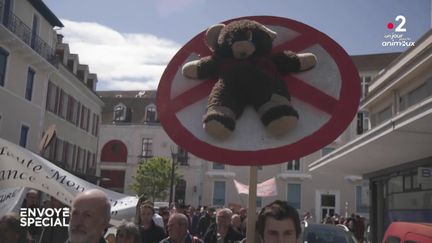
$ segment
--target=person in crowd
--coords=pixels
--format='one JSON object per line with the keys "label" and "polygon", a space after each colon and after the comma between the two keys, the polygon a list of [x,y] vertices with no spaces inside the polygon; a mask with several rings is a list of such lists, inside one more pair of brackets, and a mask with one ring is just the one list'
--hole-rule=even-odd
{"label": "person in crowd", "polygon": [[122,221],[122,222],[117,228],[116,239],[116,243],[141,243],[139,228],[139,227],[132,222]]}
{"label": "person in crowd", "polygon": [[18,214],[14,213],[9,213],[5,215],[0,219],[0,243],[30,243],[31,241],[31,237],[29,233],[25,227],[21,227],[20,224],[20,219]]}
{"label": "person in crowd", "polygon": [[194,207],[192,206],[190,206],[188,210],[188,216],[190,225],[189,230],[190,233],[195,236],[196,235],[197,235],[198,230],[198,226],[199,216]]}
{"label": "person in crowd", "polygon": [[153,219],[154,213],[155,215],[154,205],[152,202],[141,197],[138,201],[137,208],[137,213],[135,219],[140,231],[141,239],[141,243],[157,243],[166,237],[164,228],[158,225],[156,225]]}
{"label": "person in crowd", "polygon": [[161,243],[203,243],[203,241],[199,239],[195,236],[192,236],[188,230],[188,220],[187,216],[181,213],[175,213],[170,216],[168,223],[168,228],[169,236],[165,239],[160,242]]}
{"label": "person in crowd", "polygon": [[246,234],[247,222],[247,209],[245,208],[240,208],[239,213],[241,221],[241,231],[244,235]]}
{"label": "person in crowd", "polygon": [[204,207],[203,210],[203,214],[200,218],[198,222],[198,231],[197,233],[199,238],[202,238],[206,232],[208,228],[212,223],[212,217],[213,213],[212,210],[207,207]]}
{"label": "person in crowd", "polygon": [[300,235],[301,231],[300,218],[298,213],[296,209],[289,205],[284,201],[276,200],[263,208],[260,212],[258,216],[257,225],[257,230],[260,239],[262,243],[296,243]]}
{"label": "person in crowd", "polygon": [[90,189],[92,190],[87,190],[79,194],[73,199],[71,209],[69,225],[68,229],[69,237],[66,243],[104,243],[106,242],[103,236],[109,224],[111,216],[111,206],[105,193],[98,189]]}
{"label": "person in crowd", "polygon": [[[39,243],[46,243],[61,242],[65,242],[68,236],[68,230],[66,227],[60,226],[55,226],[51,227],[44,227],[42,231],[41,237]],[[54,197],[51,197],[49,204],[51,208],[57,208],[57,209],[61,208],[65,208],[66,206]]]}
{"label": "person in crowd", "polygon": [[231,218],[231,223],[234,229],[241,233],[244,237],[245,236],[245,232],[242,232],[241,222],[240,215],[238,214],[233,214]]}
{"label": "person in crowd", "polygon": [[334,222],[333,217],[332,217],[328,215],[322,220],[323,225],[324,224],[334,224]]}
{"label": "person in crowd", "polygon": [[363,242],[364,239],[365,227],[366,229],[364,221],[360,216],[361,215],[355,215],[354,222],[354,235],[359,242]]}
{"label": "person in crowd", "polygon": [[313,219],[311,213],[308,211],[304,214],[303,219],[303,220],[309,223],[312,223],[313,221]]}
{"label": "person in crowd", "polygon": [[160,207],[159,210],[159,214],[162,218],[164,224],[164,228],[165,232],[169,232],[167,230],[167,226],[170,215],[170,212],[168,207]]}
{"label": "person in crowd", "polygon": [[[22,208],[39,208],[40,206],[39,198],[39,194],[37,190],[31,189],[26,193],[26,196],[22,206]],[[29,226],[28,230],[30,234],[32,239],[36,242],[38,242],[41,235],[42,229],[42,227],[39,227],[34,224],[30,226]]]}
{"label": "person in crowd", "polygon": [[220,243],[218,242],[231,243],[236,241],[240,241],[244,238],[242,234],[233,228],[231,224],[232,211],[228,208],[224,208],[218,210],[216,214],[216,223],[212,224],[208,229],[203,238],[205,243]]}

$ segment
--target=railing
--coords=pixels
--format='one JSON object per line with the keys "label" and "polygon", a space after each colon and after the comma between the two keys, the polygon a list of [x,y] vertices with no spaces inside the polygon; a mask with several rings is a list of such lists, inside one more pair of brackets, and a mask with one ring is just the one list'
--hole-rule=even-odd
{"label": "railing", "polygon": [[32,33],[32,29],[26,25],[23,21],[12,12],[11,11],[7,12],[4,11],[3,3],[4,2],[0,1],[0,24],[4,26],[17,36],[30,47],[50,63],[55,66],[57,65],[57,59],[55,55],[54,49],[50,46],[37,35]]}

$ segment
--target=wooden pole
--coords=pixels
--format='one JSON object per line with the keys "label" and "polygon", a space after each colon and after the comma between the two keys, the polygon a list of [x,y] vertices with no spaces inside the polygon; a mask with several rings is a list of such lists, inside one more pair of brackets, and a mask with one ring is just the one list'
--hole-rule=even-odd
{"label": "wooden pole", "polygon": [[249,198],[248,202],[247,221],[247,230],[246,235],[247,239],[247,243],[254,243],[255,241],[256,216],[256,206],[257,184],[257,166],[251,166],[250,168],[249,185]]}

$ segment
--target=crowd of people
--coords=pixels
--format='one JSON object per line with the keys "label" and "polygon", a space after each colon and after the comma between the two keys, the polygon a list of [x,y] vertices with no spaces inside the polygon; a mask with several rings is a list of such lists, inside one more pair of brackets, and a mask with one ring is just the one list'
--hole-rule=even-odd
{"label": "crowd of people", "polygon": [[[243,208],[239,209],[220,208],[218,209],[203,207],[198,210],[191,206],[165,207],[155,209],[153,202],[142,197],[138,200],[134,222],[124,220],[116,228],[115,233],[107,234],[107,229],[114,226],[110,225],[111,213],[111,207],[106,195],[102,190],[92,189],[79,194],[74,199],[70,208],[69,227],[20,227],[20,217],[14,213],[7,214],[0,219],[0,243],[134,243],[223,243],[246,242],[247,210]],[[286,202],[277,200],[263,208],[257,217],[255,237],[254,242],[270,243],[286,242],[284,243],[297,242],[301,232],[300,218],[296,209],[290,206]],[[326,224],[342,224],[352,231],[358,240],[362,243],[365,226],[364,221],[360,216],[356,215],[346,218],[337,215],[325,217],[322,222]],[[22,207],[39,207],[37,190],[29,190]],[[54,198],[43,203],[44,207],[60,208],[65,206]],[[310,213],[306,213],[302,220],[309,221],[313,220]]]}

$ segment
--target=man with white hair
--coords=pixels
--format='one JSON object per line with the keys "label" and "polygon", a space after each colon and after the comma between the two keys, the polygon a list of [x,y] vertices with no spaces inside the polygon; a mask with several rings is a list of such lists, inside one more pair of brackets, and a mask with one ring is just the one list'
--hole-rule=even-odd
{"label": "man with white hair", "polygon": [[106,195],[104,192],[98,189],[91,189],[77,195],[74,199],[72,203],[70,219],[68,231],[69,235],[68,243],[104,243],[106,242],[103,236],[104,233],[109,224],[111,212],[110,211],[111,207]]}
{"label": "man with white hair", "polygon": [[170,216],[167,226],[168,226],[169,237],[168,237],[160,242],[161,243],[203,243],[203,241],[193,236],[189,233],[188,228],[189,222],[187,216],[181,213],[175,213]]}
{"label": "man with white hair", "polygon": [[229,208],[224,208],[217,211],[216,216],[216,223],[210,226],[203,239],[205,243],[231,243],[236,241],[240,241],[244,238],[242,234],[233,228],[231,222],[232,212]]}

